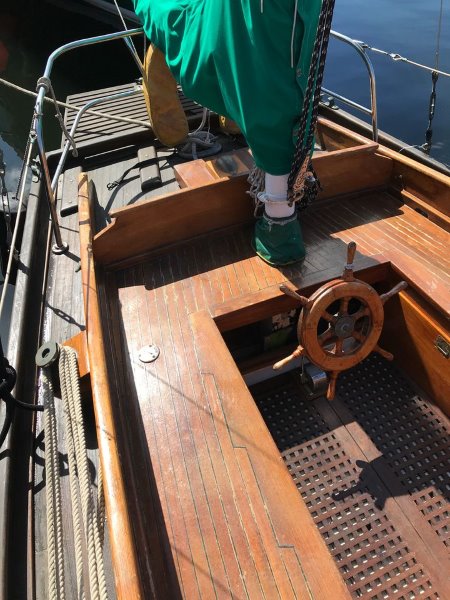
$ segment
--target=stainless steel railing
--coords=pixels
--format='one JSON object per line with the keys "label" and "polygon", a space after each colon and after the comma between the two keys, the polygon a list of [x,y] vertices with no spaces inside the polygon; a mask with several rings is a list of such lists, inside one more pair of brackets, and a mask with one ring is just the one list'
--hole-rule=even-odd
{"label": "stainless steel railing", "polygon": [[353,47],[363,60],[368,72],[369,78],[371,105],[370,109],[341,95],[322,87],[322,92],[327,94],[351,107],[371,116],[372,130],[372,136],[374,141],[378,141],[378,119],[377,102],[376,81],[373,66],[365,50],[367,46],[361,42],[332,30],[330,34],[332,37],[345,43]]}
{"label": "stainless steel railing", "polygon": [[[54,189],[50,175],[45,150],[43,135],[43,123],[42,125],[44,99],[51,86],[50,77],[54,62],[61,55],[73,49],[119,39],[124,39],[129,37],[143,34],[143,28],[138,28],[79,40],[64,45],[55,50],[49,57],[47,61],[43,77],[39,80],[37,89],[38,95],[36,101],[30,135],[35,137],[38,149],[39,156],[43,172],[46,194],[49,207],[53,231],[55,239],[55,243],[52,248],[54,253],[62,253],[66,251],[68,247],[66,243],[62,240],[60,228],[56,210],[56,203]],[[64,148],[66,158],[69,148],[65,149]]]}

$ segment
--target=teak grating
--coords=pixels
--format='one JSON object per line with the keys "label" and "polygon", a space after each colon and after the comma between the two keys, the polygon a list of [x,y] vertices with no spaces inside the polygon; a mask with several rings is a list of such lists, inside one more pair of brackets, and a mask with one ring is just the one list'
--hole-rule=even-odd
{"label": "teak grating", "polygon": [[355,369],[344,373],[338,387],[338,399],[330,404],[321,399],[314,402],[304,399],[295,375],[285,375],[253,387],[252,392],[289,470],[353,597],[378,599],[393,598],[408,600],[419,598],[442,598],[448,588],[444,580],[435,582],[448,559],[449,530],[448,477],[449,448],[448,423],[442,414],[416,394],[409,384],[390,364],[376,356],[371,356]]}

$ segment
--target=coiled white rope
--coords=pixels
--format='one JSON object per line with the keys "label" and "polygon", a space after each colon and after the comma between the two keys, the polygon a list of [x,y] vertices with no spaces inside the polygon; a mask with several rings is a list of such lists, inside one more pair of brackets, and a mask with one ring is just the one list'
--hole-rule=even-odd
{"label": "coiled white rope", "polygon": [[48,372],[44,369],[42,375],[42,380],[44,400],[45,453],[46,487],[47,517],[47,544],[48,576],[48,600],[65,600],[65,592],[64,562],[61,495],[59,475],[56,419],[53,389]]}
{"label": "coiled white rope", "polygon": [[[99,469],[98,480],[98,501],[95,507],[91,487],[83,419],[76,352],[70,348],[60,347],[59,370],[67,444],[75,551],[77,600],[83,600],[87,597],[91,600],[104,600],[108,599],[103,558],[103,525],[104,505],[102,477]],[[48,371],[44,368],[42,377],[44,404],[46,490],[47,514],[48,600],[65,600],[64,548],[63,543],[62,508],[58,461],[57,424],[53,388]],[[88,564],[86,570],[83,563],[83,532],[87,550]],[[84,590],[84,581],[88,582],[88,589]]]}
{"label": "coiled white rope", "polygon": [[[90,600],[107,600],[107,592],[103,558],[103,537],[102,528],[98,518],[102,516],[102,510],[100,506],[95,507],[91,487],[84,429],[76,352],[73,349],[62,347],[60,351],[60,361],[59,365],[61,386],[67,432],[67,436],[72,435],[73,458],[76,462],[75,484],[78,479],[79,489],[72,497],[73,506],[81,505],[81,510],[87,547]],[[77,580],[79,570],[77,567]]]}
{"label": "coiled white rope", "polygon": [[74,443],[74,435],[68,402],[67,378],[65,377],[63,361],[60,361],[60,368],[63,372],[62,376],[60,375],[62,396],[64,403],[64,409],[67,445],[70,491],[72,503],[72,518],[74,537],[76,574],[77,596],[78,600],[84,600],[85,596],[84,590],[83,571],[83,545],[82,534],[81,511],[78,476],[76,465],[76,457]]}

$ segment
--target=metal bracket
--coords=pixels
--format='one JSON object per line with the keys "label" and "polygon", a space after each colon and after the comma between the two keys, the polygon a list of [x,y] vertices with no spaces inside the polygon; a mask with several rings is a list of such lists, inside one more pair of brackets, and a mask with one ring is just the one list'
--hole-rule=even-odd
{"label": "metal bracket", "polygon": [[446,341],[443,337],[439,335],[435,340],[434,344],[437,349],[446,359],[450,359],[450,343]]}
{"label": "metal bracket", "polygon": [[42,368],[46,368],[51,366],[58,359],[59,355],[59,345],[53,341],[49,341],[42,345],[38,350],[35,357],[36,365]]}
{"label": "metal bracket", "polygon": [[305,363],[301,373],[300,380],[308,399],[312,400],[325,395],[328,387],[328,378],[326,373],[321,369],[311,363]]}

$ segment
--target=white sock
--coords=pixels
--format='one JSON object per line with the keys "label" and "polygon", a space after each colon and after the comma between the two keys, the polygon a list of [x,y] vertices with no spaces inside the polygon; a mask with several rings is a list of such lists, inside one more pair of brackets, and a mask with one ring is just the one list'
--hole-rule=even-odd
{"label": "white sock", "polygon": [[295,211],[295,205],[289,206],[287,200],[288,174],[279,176],[266,173],[265,176],[265,189],[264,196],[265,212],[267,216],[274,218],[284,218],[292,216]]}

